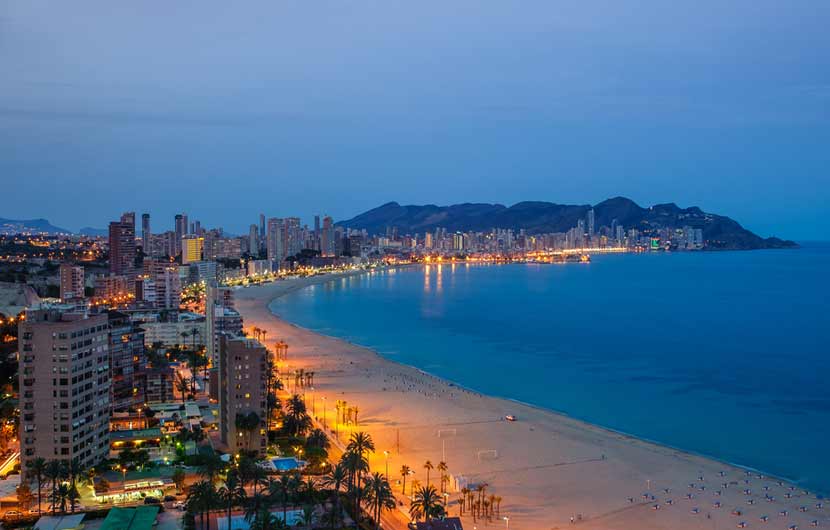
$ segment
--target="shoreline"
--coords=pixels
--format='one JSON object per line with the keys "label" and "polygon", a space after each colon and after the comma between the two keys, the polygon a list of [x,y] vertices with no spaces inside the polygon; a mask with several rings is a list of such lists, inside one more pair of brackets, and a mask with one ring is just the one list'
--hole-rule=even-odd
{"label": "shoreline", "polygon": [[[275,299],[305,287],[340,280],[371,271],[354,271],[340,274],[300,278],[236,289],[237,305],[247,325],[268,328],[270,341],[289,336],[289,366],[315,370],[315,394],[337,399],[347,397],[360,407],[361,425],[357,428],[372,433],[379,451],[371,460],[372,469],[384,471],[383,450],[397,441],[399,450],[390,460],[390,482],[396,490],[397,468],[403,463],[409,464],[423,484],[422,462],[429,458],[436,465],[446,451],[450,474],[489,484],[488,492],[504,498],[501,508],[516,528],[566,528],[572,515],[583,528],[710,528],[714,523],[734,525],[738,522],[730,512],[737,506],[747,521],[787,509],[786,524],[808,525],[822,512],[800,513],[798,507],[815,505],[815,496],[789,489],[786,479],[766,476],[763,472],[593,424],[563,412],[506,397],[490,396],[415,367],[389,359],[375,350],[284,321],[270,312],[270,304]],[[777,499],[767,503],[764,490],[745,495],[742,489],[759,488],[763,483]],[[717,489],[722,508],[713,509],[712,497]],[[517,414],[518,422],[503,421],[508,412]],[[459,513],[452,494],[450,515]],[[498,451],[495,460],[481,457],[491,451]],[[454,433],[452,437],[439,438],[441,430]],[[759,502],[748,506],[747,500],[758,496]],[[793,497],[785,499],[785,488]],[[690,513],[693,504],[699,513]],[[378,401],[373,394],[385,396]]]}

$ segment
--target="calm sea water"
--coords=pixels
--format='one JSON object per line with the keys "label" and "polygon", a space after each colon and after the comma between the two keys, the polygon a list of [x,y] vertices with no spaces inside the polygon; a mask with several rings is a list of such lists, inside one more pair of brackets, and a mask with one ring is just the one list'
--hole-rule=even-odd
{"label": "calm sea water", "polygon": [[830,292],[830,245],[814,244],[800,250],[595,256],[589,265],[447,265],[374,273],[306,288],[272,302],[272,312],[296,324],[370,347],[391,359],[417,367],[482,392],[547,407],[607,427],[795,480],[810,488],[830,493]]}

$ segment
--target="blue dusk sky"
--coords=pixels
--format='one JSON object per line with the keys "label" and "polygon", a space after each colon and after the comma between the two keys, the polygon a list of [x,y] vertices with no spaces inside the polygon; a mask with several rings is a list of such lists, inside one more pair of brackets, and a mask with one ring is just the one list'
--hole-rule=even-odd
{"label": "blue dusk sky", "polygon": [[228,1],[2,0],[0,10],[0,218],[45,217],[64,228],[101,227],[124,211],[151,212],[154,232],[171,229],[176,211],[239,234],[263,212],[269,216],[329,214],[341,220],[392,199],[403,203],[512,202],[535,200],[584,204],[623,194],[644,205],[667,201],[729,215],[757,233],[800,239],[828,239],[830,222],[830,3],[825,0],[612,0]]}

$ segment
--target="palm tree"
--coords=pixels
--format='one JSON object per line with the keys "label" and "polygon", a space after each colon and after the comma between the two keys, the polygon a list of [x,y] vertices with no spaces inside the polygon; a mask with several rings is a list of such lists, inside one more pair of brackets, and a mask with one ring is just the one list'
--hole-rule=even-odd
{"label": "palm tree", "polygon": [[257,488],[260,487],[267,488],[269,482],[268,477],[266,472],[263,468],[258,465],[254,465],[250,470],[248,478],[253,487],[253,493],[256,494],[257,492]]}
{"label": "palm tree", "polygon": [[427,521],[443,516],[445,512],[440,496],[433,486],[428,486],[418,489],[415,493],[414,498],[410,506],[410,514],[416,521],[423,517]]}
{"label": "palm tree", "polygon": [[225,468],[225,464],[217,453],[212,453],[212,454],[205,456],[198,470],[198,474],[202,477],[206,479],[212,484],[213,484],[218,474]]}
{"label": "palm tree", "polygon": [[444,461],[440,461],[436,468],[440,474],[440,486],[441,484],[440,492],[443,493],[445,492],[445,485],[448,480],[446,473],[448,469],[447,465]]}
{"label": "palm tree", "polygon": [[283,517],[283,521],[287,521],[286,516],[288,502],[296,489],[294,477],[286,474],[281,476],[278,480],[274,480],[269,483],[269,496],[274,500],[279,499],[282,507]]}
{"label": "palm tree", "polygon": [[285,416],[285,426],[287,431],[294,436],[299,436],[307,430],[312,424],[310,417],[308,416],[306,407],[301,396],[295,394],[286,401],[287,414]]}
{"label": "palm tree", "polygon": [[403,495],[406,495],[405,487],[406,485],[406,479],[409,474],[410,474],[411,470],[409,466],[404,464],[401,468],[400,471],[403,480],[402,483],[402,491],[401,491]]}
{"label": "palm tree", "polygon": [[330,442],[327,435],[320,429],[313,429],[309,434],[306,440],[306,445],[308,446],[321,448],[326,450],[330,448]]}
{"label": "palm tree", "polygon": [[376,530],[380,530],[380,521],[383,510],[390,510],[395,508],[396,504],[395,498],[388,480],[380,472],[375,472],[372,476],[367,479],[366,487],[367,499],[370,505],[376,525]]}
{"label": "palm tree", "polygon": [[188,332],[184,331],[183,330],[180,334],[180,335],[182,338],[182,348],[184,349],[186,346],[186,341],[188,336],[189,336]]}
{"label": "palm tree", "polygon": [[28,468],[27,473],[29,480],[34,479],[37,484],[38,513],[40,513],[41,505],[42,487],[46,469],[46,460],[41,457],[37,457],[30,462]]}
{"label": "palm tree", "polygon": [[496,518],[500,517],[500,504],[502,500],[503,499],[499,496],[494,496],[496,497],[492,500],[495,504],[496,508],[495,507],[496,513]]}
{"label": "palm tree", "polygon": [[239,480],[238,472],[234,471],[230,471],[227,475],[224,486],[221,487],[217,493],[220,500],[225,503],[227,511],[228,527],[229,530],[232,528],[232,510],[235,505],[243,505],[246,499],[246,493]]}
{"label": "palm tree", "polygon": [[52,512],[54,516],[56,505],[55,507],[55,502],[58,497],[58,484],[60,479],[64,477],[64,470],[65,468],[63,462],[59,460],[54,459],[48,461],[46,464],[44,474],[49,480],[51,484],[51,489],[52,491],[50,497]]}
{"label": "palm tree", "polygon": [[340,505],[340,490],[347,478],[348,472],[345,466],[341,461],[331,468],[331,471],[323,477],[322,482],[323,486],[331,489],[334,497],[333,504],[337,515],[330,518],[332,527],[333,529],[335,524],[339,519],[339,516],[342,512]]}
{"label": "palm tree", "polygon": [[279,530],[288,528],[284,520],[269,512],[266,508],[262,508],[251,516],[246,514],[246,520],[248,520],[250,525],[250,530]]}
{"label": "palm tree", "polygon": [[356,495],[355,512],[359,512],[360,501],[362,489],[361,486],[361,478],[363,471],[368,471],[368,462],[365,457],[366,453],[371,453],[375,451],[375,446],[370,434],[362,432],[356,432],[351,435],[350,440],[347,446],[347,452],[351,452],[356,454],[360,457],[359,460],[366,461],[366,465],[355,466],[356,476],[356,486],[355,490]]}
{"label": "palm tree", "polygon": [[185,481],[186,475],[183,469],[176,468],[171,476],[171,480],[173,481],[176,486],[177,492],[181,491]]}
{"label": "palm tree", "polygon": [[209,512],[215,500],[216,494],[213,484],[209,481],[203,480],[191,485],[189,489],[186,501],[188,508],[200,514],[201,524],[201,528],[207,528],[205,525],[205,517]]}
{"label": "palm tree", "polygon": [[435,468],[434,467],[430,460],[427,460],[423,466],[426,471],[426,483],[428,487],[430,484],[430,471]]}
{"label": "palm tree", "polygon": [[185,404],[186,395],[190,390],[190,379],[186,378],[179,372],[177,372],[176,377],[175,385],[177,391],[181,392],[182,404]]}
{"label": "palm tree", "polygon": [[[89,482],[89,471],[76,460],[70,460],[66,466],[65,471],[68,475],[70,479],[71,490],[77,493],[77,483],[79,482],[83,484]],[[74,501],[71,505],[71,511],[74,512]]]}
{"label": "palm tree", "polygon": [[479,500],[478,498],[479,505],[483,505],[483,497],[488,485],[487,483],[480,483],[476,485],[475,490],[478,494],[479,496]]}
{"label": "palm tree", "polygon": [[461,508],[462,515],[466,504],[469,502],[471,490],[465,486],[461,490],[462,497],[461,500],[460,504]]}
{"label": "palm tree", "polygon": [[314,505],[304,505],[302,509],[301,522],[302,526],[308,529],[312,528],[314,524]]}

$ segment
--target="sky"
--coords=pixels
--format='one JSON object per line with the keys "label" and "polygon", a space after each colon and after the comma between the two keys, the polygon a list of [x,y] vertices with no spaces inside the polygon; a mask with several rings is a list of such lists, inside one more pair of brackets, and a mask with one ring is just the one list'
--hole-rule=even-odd
{"label": "sky", "polygon": [[830,4],[824,0],[614,0],[286,1],[144,0],[140,2],[2,0],[0,14],[0,217],[19,219],[43,217],[64,228],[103,227],[123,211],[150,212],[154,231],[171,230],[175,212],[240,234],[263,213],[270,217],[298,216],[308,223],[316,212],[344,219],[391,200],[404,204],[542,201],[587,204],[622,194],[644,205],[672,202],[730,216],[761,235],[826,240],[830,227]]}

